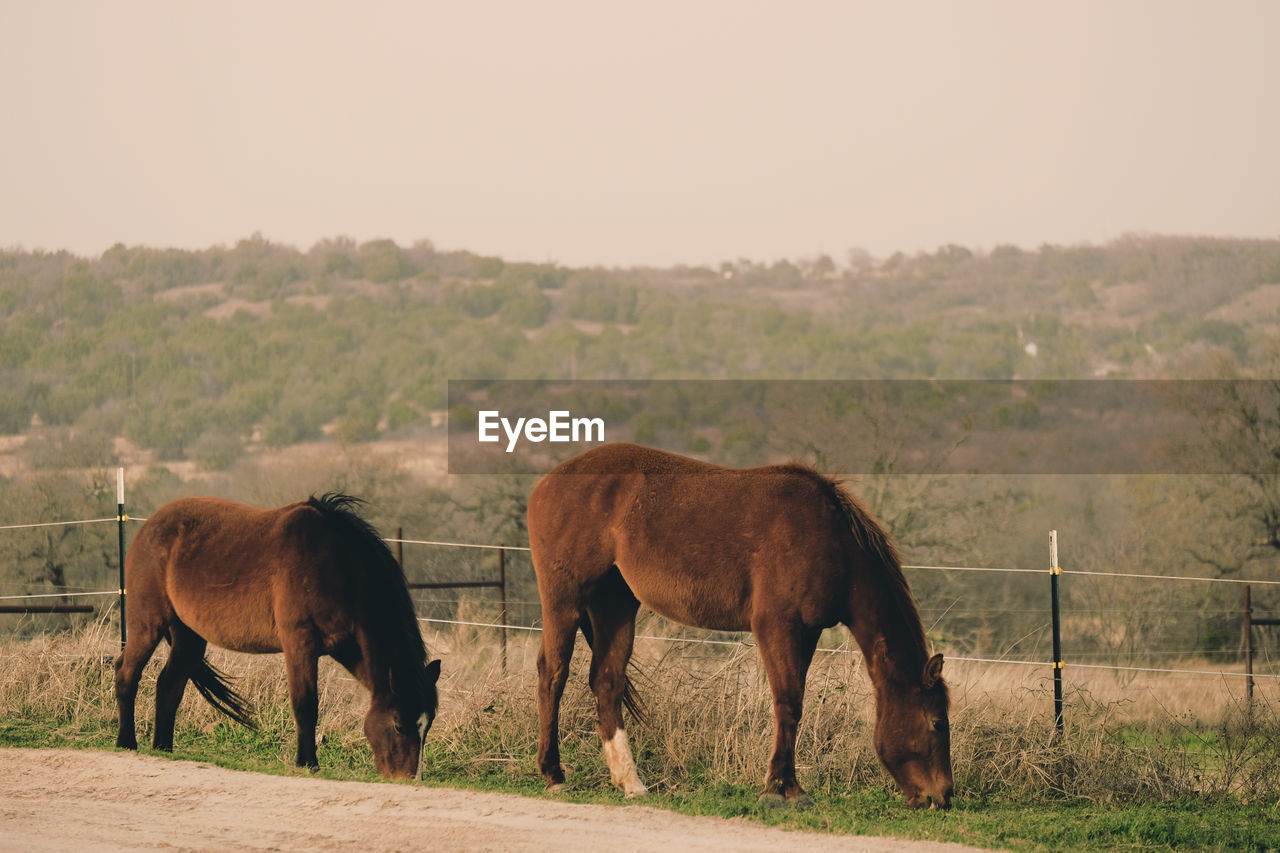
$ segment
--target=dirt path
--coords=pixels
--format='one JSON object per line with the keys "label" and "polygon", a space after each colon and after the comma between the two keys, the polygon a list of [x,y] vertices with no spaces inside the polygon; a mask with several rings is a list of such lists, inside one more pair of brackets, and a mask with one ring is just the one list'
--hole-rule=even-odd
{"label": "dirt path", "polygon": [[201,763],[113,752],[0,749],[0,851],[270,850],[343,851],[456,850],[543,851],[607,850],[718,851],[906,851],[928,853],[969,850],[959,845],[782,831],[739,820],[690,817],[650,808],[576,804],[520,796],[423,787],[274,776],[228,770]]}

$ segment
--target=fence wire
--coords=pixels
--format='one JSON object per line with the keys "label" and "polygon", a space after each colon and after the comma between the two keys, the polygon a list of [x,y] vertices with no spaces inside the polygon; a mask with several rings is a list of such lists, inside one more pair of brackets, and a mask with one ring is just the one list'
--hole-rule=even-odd
{"label": "fence wire", "polygon": [[[1257,579],[1237,579],[1060,569],[1062,574],[1116,578],[1193,581],[1242,585],[1280,586],[1280,581]],[[1262,679],[1280,679],[1280,675],[1253,673],[1079,663],[1066,664],[1069,668]],[[383,538],[386,543],[521,552],[530,552],[530,547],[526,546],[399,538]],[[1023,568],[927,565],[906,564],[901,568],[915,570],[1017,574],[1049,574],[1048,570]],[[126,521],[143,522],[147,518],[124,515],[90,519],[2,525],[0,531],[74,525],[83,525]],[[75,591],[0,596],[0,600],[8,601],[101,596],[121,596],[123,589]],[[689,637],[677,638],[637,634],[636,639],[677,643],[753,647],[752,642]],[[959,656],[950,656],[950,660],[977,663],[1053,668],[1053,662]],[[427,618],[421,622],[536,632],[543,630],[536,626],[516,625]],[[840,649],[817,649],[821,652],[838,652]],[[967,615],[970,611],[950,611],[954,614]],[[512,604],[529,603],[512,600]]]}
{"label": "fence wire", "polygon": [[[1224,677],[1251,677],[1255,679],[1280,679],[1280,675],[1221,671],[1117,666],[1096,664],[1078,664],[1072,663],[1063,668],[1093,669]],[[745,640],[716,640],[705,638],[673,637],[637,634],[634,639],[666,642],[677,644],[714,645],[754,648],[758,644]],[[420,618],[419,622],[540,633],[543,629],[537,626],[504,624],[462,620],[452,620],[432,618]],[[960,656],[947,656],[947,660],[976,663],[1014,665],[1053,668],[1053,663],[1048,661],[1028,661]],[[850,650],[841,648],[818,648],[814,652],[840,654]]]}

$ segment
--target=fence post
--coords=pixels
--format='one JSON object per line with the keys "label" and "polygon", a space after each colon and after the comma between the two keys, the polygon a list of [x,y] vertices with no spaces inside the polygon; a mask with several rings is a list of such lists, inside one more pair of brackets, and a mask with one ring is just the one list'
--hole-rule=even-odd
{"label": "fence post", "polygon": [[396,530],[396,558],[403,571],[404,566],[403,553],[403,530],[402,526],[398,526]]}
{"label": "fence post", "polygon": [[499,548],[499,586],[500,608],[499,621],[501,626],[502,652],[502,668],[504,676],[507,672],[507,617],[505,571],[505,548]]}
{"label": "fence post", "polygon": [[122,650],[126,643],[126,618],[125,559],[126,555],[125,542],[125,524],[128,519],[124,507],[124,468],[120,466],[117,470],[117,520],[118,524],[119,588],[120,643]]}
{"label": "fence post", "polygon": [[1251,590],[1249,585],[1245,585],[1243,592],[1243,641],[1244,647],[1243,652],[1246,677],[1246,696],[1249,708],[1251,711],[1254,693],[1252,630]]}
{"label": "fence post", "polygon": [[1057,531],[1052,529],[1049,533],[1050,555],[1051,605],[1052,639],[1054,670],[1054,716],[1056,732],[1061,733],[1064,727],[1062,673],[1064,662],[1062,657],[1059,580],[1062,570],[1058,562]]}

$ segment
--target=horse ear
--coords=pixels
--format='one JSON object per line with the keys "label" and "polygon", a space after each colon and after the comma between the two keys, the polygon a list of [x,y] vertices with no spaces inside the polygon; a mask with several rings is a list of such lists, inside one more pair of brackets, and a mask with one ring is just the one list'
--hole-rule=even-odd
{"label": "horse ear", "polygon": [[922,682],[925,689],[930,689],[941,679],[943,660],[943,655],[939,652],[929,659],[924,668]]}
{"label": "horse ear", "polygon": [[436,684],[440,675],[441,665],[441,659],[435,659],[426,664],[425,669],[425,682],[430,685]]}

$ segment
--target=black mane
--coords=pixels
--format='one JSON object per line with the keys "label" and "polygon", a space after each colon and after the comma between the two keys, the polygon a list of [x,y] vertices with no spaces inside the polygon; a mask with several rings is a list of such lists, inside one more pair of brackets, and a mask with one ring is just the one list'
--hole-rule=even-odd
{"label": "black mane", "polygon": [[355,588],[360,591],[360,605],[371,615],[366,624],[374,627],[383,653],[388,654],[393,683],[403,691],[405,685],[416,684],[428,656],[403,570],[380,533],[356,511],[366,503],[363,499],[340,492],[328,492],[318,496],[312,495],[307,503],[321,513],[332,529],[353,543],[350,553],[371,554],[375,557],[352,569],[363,570],[361,577],[366,583],[356,583]]}
{"label": "black mane", "polygon": [[825,484],[831,497],[848,521],[856,543],[874,558],[873,562],[878,563],[881,569],[878,574],[888,594],[901,616],[897,623],[901,637],[909,643],[921,663],[928,657],[927,639],[918,608],[902,568],[901,557],[889,533],[855,495],[850,492],[838,478],[829,476],[803,465],[796,465]]}

